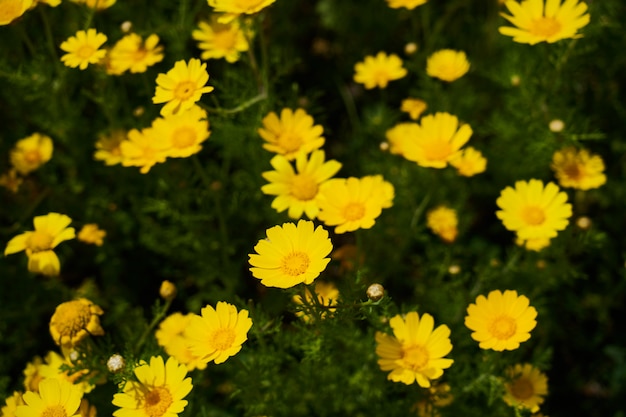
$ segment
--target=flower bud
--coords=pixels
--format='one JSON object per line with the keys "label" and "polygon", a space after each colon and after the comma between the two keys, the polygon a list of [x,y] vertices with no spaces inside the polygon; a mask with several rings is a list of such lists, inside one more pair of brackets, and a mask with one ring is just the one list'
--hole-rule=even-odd
{"label": "flower bud", "polygon": [[592,222],[590,218],[585,216],[581,216],[583,217],[579,217],[576,221],[576,224],[580,229],[585,230],[589,229],[591,226]]}
{"label": "flower bud", "polygon": [[171,282],[167,280],[164,280],[161,284],[159,292],[160,296],[167,301],[170,301],[175,298],[177,291],[176,286]]}
{"label": "flower bud", "polygon": [[378,301],[383,298],[384,294],[384,287],[378,283],[374,283],[369,286],[366,292],[366,294],[369,300],[374,301]]}
{"label": "flower bud", "polygon": [[554,119],[549,123],[549,127],[550,131],[557,133],[563,131],[565,125],[563,121],[559,119]]}
{"label": "flower bud", "polygon": [[410,42],[406,44],[404,50],[405,54],[410,55],[414,54],[418,49],[418,48],[417,44],[413,42]]}
{"label": "flower bud", "polygon": [[107,366],[108,370],[112,373],[116,373],[119,372],[124,369],[126,364],[124,359],[121,355],[117,354],[112,354],[107,361]]}

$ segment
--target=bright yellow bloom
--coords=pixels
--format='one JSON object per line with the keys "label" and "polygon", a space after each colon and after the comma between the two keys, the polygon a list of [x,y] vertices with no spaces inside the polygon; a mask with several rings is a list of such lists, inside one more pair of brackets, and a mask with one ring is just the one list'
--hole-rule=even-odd
{"label": "bright yellow bloom", "polygon": [[[319,313],[319,317],[323,319],[331,315],[334,310],[332,307],[336,305],[339,298],[339,291],[334,284],[326,282],[317,281],[316,280],[314,290],[318,305],[324,306],[323,310]],[[314,305],[316,304],[309,288],[304,287],[304,301],[301,295],[296,295],[292,298],[293,302],[299,305],[304,305],[306,300],[306,305]],[[307,307],[300,310],[295,314],[306,322],[312,321],[314,316],[311,313]]]}
{"label": "bright yellow bloom", "polygon": [[302,109],[296,109],[295,112],[287,108],[281,110],[280,119],[275,112],[270,112],[262,121],[263,127],[258,129],[258,133],[266,143],[263,144],[263,148],[271,152],[283,155],[289,160],[294,160],[299,153],[303,153],[307,154],[322,147],[325,141],[323,135],[323,127],[319,125],[314,125],[314,119]]}
{"label": "bright yellow bloom", "polygon": [[145,175],[155,164],[164,162],[168,154],[169,144],[165,142],[164,138],[160,135],[152,128],[145,128],[140,131],[133,129],[128,132],[127,140],[121,142],[120,147],[122,155],[122,165],[126,167],[131,166],[141,167],[140,172]]}
{"label": "bright yellow bloom", "polygon": [[8,190],[14,193],[18,192],[19,188],[23,182],[23,178],[19,177],[16,169],[13,168],[0,176],[0,186],[4,187]]}
{"label": "bright yellow bloom", "polygon": [[405,143],[410,140],[419,136],[420,134],[420,128],[419,124],[412,122],[404,122],[396,125],[386,131],[386,138],[390,146],[389,151],[393,154],[404,155]]}
{"label": "bright yellow bloom", "polygon": [[547,376],[538,369],[529,364],[518,364],[506,370],[507,379],[504,384],[506,392],[503,398],[508,405],[515,407],[528,409],[533,413],[538,412],[541,404],[544,402],[544,398],[548,393]]}
{"label": "bright yellow bloom", "polygon": [[18,141],[10,152],[10,158],[11,164],[21,175],[25,175],[37,169],[51,159],[53,151],[53,143],[50,137],[39,133],[35,133],[27,137]]}
{"label": "bright yellow bloom", "polygon": [[330,260],[328,256],[332,250],[332,244],[325,229],[320,226],[314,229],[313,222],[301,220],[297,224],[291,223],[286,223],[281,226],[275,226],[266,230],[267,238],[260,240],[254,248],[256,254],[249,254],[250,270],[255,278],[260,279],[262,284],[270,287],[289,288],[301,283],[309,284],[313,282],[326,267]]}
{"label": "bright yellow bloom", "polygon": [[364,60],[355,64],[355,70],[354,81],[363,84],[366,89],[372,89],[376,87],[385,89],[390,81],[401,79],[407,74],[407,70],[402,66],[403,62],[397,55],[393,54],[387,56],[386,52],[380,52],[375,56],[366,56]]}
{"label": "bright yellow bloom", "polygon": [[21,392],[15,391],[11,396],[7,397],[5,401],[5,405],[0,409],[0,417],[16,417],[15,411],[16,412],[18,406],[24,405]]}
{"label": "bright yellow bloom", "polygon": [[228,358],[237,354],[247,339],[247,334],[252,325],[252,321],[248,316],[248,311],[244,309],[238,311],[234,305],[220,301],[215,308],[209,305],[205,306],[201,311],[201,316],[192,314],[191,321],[185,332],[185,336],[188,340],[192,354],[200,358],[203,363],[214,361],[216,365],[225,362]]}
{"label": "bright yellow bloom", "polygon": [[530,332],[535,328],[537,312],[535,308],[529,305],[529,299],[522,295],[518,296],[517,291],[511,290],[504,291],[494,290],[489,293],[487,297],[479,295],[476,300],[476,304],[470,304],[467,310],[468,314],[465,318],[465,324],[472,332],[471,337],[479,343],[479,347],[483,349],[492,349],[496,351],[511,350],[517,349],[521,343],[526,341],[531,337]]}
{"label": "bright yellow bloom", "polygon": [[201,97],[205,93],[209,93],[214,90],[213,86],[205,86],[209,79],[209,75],[206,70],[206,63],[201,63],[200,59],[192,58],[188,63],[183,60],[177,61],[172,69],[165,74],[159,74],[156,81],[157,85],[152,101],[154,104],[167,103],[163,107],[160,112],[162,116],[167,116],[190,109]]}
{"label": "bright yellow bloom", "polygon": [[73,36],[69,38],[60,45],[60,48],[67,53],[61,57],[61,61],[67,66],[73,68],[77,67],[81,70],[86,69],[89,64],[95,64],[99,62],[106,56],[106,49],[98,49],[107,41],[107,36],[98,32],[93,28],[86,31],[80,30]]}
{"label": "bright yellow bloom", "polygon": [[458,222],[457,214],[455,210],[444,206],[440,206],[429,211],[426,216],[427,220],[427,226],[444,241],[450,243],[456,239],[458,232],[457,228]]}
{"label": "bright yellow bloom", "polygon": [[63,303],[57,306],[49,324],[50,333],[56,344],[65,348],[71,348],[90,335],[94,336],[99,335],[103,335],[104,331],[100,325],[99,316],[103,314],[102,309],[85,298],[79,298],[79,299]]}
{"label": "bright yellow bloom", "polygon": [[226,13],[217,19],[221,23],[228,23],[237,17],[243,14],[255,14],[275,2],[275,0],[208,0],[209,6],[213,7],[215,12],[220,13]]}
{"label": "bright yellow bloom", "polygon": [[249,47],[247,38],[251,38],[252,32],[244,32],[245,29],[241,28],[238,21],[233,21],[227,24],[219,23],[215,17],[209,22],[202,21],[198,23],[198,28],[191,33],[194,40],[198,41],[198,47],[202,50],[201,59],[205,60],[212,59],[219,59],[224,58],[228,63],[233,63],[239,60],[240,54],[242,52],[248,51]]}
{"label": "bright yellow bloom", "polygon": [[90,224],[86,224],[82,227],[77,236],[77,239],[85,243],[94,245],[99,246],[103,246],[103,240],[106,235],[106,231],[99,229],[98,225],[92,223]]}
{"label": "bright yellow bloom", "polygon": [[193,314],[189,314],[173,313],[164,319],[160,324],[155,334],[158,344],[163,347],[167,354],[174,357],[181,363],[185,365],[189,371],[196,369],[204,370],[207,366],[207,362],[192,352],[190,345],[190,341],[185,334],[185,329],[190,325]]}
{"label": "bright yellow bloom", "polygon": [[78,411],[82,395],[81,391],[75,386],[67,381],[52,378],[48,378],[41,381],[38,393],[30,391],[26,392],[23,396],[25,404],[17,407],[16,413],[16,417],[49,417],[53,416],[76,417],[80,417]]}
{"label": "bright yellow bloom", "polygon": [[508,230],[515,231],[520,239],[524,240],[542,238],[552,238],[556,236],[558,231],[564,230],[567,226],[572,213],[572,206],[567,203],[567,194],[559,190],[558,186],[551,182],[544,186],[542,181],[535,179],[528,181],[516,181],[515,188],[506,187],[501,193],[496,203],[501,210],[496,212],[497,216]]}
{"label": "bright yellow bloom", "polygon": [[118,75],[128,71],[132,73],[142,73],[146,71],[148,67],[153,65],[163,60],[163,46],[158,45],[159,41],[159,37],[155,34],[150,35],[144,41],[138,34],[132,33],[125,36],[116,43],[108,52],[108,71],[113,74]]}
{"label": "bright yellow bloom", "polygon": [[417,312],[409,312],[404,318],[399,314],[389,320],[394,336],[380,332],[376,332],[376,353],[379,358],[378,363],[382,371],[392,371],[388,374],[387,379],[409,385],[417,382],[420,387],[427,388],[431,386],[431,380],[440,378],[443,374],[443,370],[448,368],[453,364],[453,360],[444,358],[453,349],[450,340],[450,330],[445,324],[434,328],[434,320],[432,316],[426,313],[420,318]]}
{"label": "bright yellow bloom", "polygon": [[447,82],[451,82],[457,80],[468,72],[470,67],[470,64],[467,59],[465,52],[448,49],[444,49],[435,52],[428,57],[426,71],[429,76],[440,79]]}
{"label": "bright yellow bloom", "polygon": [[120,145],[127,137],[127,132],[124,130],[113,130],[113,131],[106,135],[100,135],[95,145],[96,151],[94,154],[94,159],[96,160],[103,161],[108,166],[119,164],[122,162],[122,157]]}
{"label": "bright yellow bloom", "polygon": [[24,14],[33,4],[33,0],[0,0],[0,26],[7,25]]}
{"label": "bright yellow bloom", "polygon": [[41,364],[38,371],[39,382],[35,379],[31,381],[31,385],[36,383],[37,384],[32,391],[39,391],[39,383],[41,379],[52,378],[63,380],[71,383],[83,393],[89,393],[96,387],[84,379],[80,382],[78,381],[87,374],[89,374],[89,370],[84,369],[70,374],[68,370],[63,370],[64,367],[73,366],[72,361],[53,351],[49,351],[45,358],[45,363]]}
{"label": "bright yellow bloom", "polygon": [[113,412],[113,417],[174,417],[183,411],[188,402],[182,398],[188,395],[193,387],[191,378],[187,377],[187,368],[171,356],[165,363],[161,356],[152,356],[149,364],[144,362],[138,366],[134,370],[137,381],[130,380],[126,382],[122,393],[114,394],[112,404],[121,408]]}
{"label": "bright yellow bloom", "polygon": [[66,240],[74,239],[75,235],[75,228],[68,227],[72,220],[66,215],[55,213],[50,213],[43,216],[35,216],[34,223],[35,230],[23,233],[12,238],[8,243],[4,253],[6,255],[13,254],[24,250],[29,259],[28,266],[29,271],[51,276],[60,274],[60,262],[53,250],[58,244]]}
{"label": "bright yellow bloom", "polygon": [[566,147],[554,153],[551,166],[559,183],[563,187],[569,187],[582,190],[588,190],[593,188],[597,188],[606,183],[606,179],[604,162],[600,156],[590,154],[587,150],[583,149],[578,150],[572,147]]}
{"label": "bright yellow bloom", "polygon": [[305,213],[309,219],[315,219],[319,211],[320,186],[337,173],[341,167],[340,163],[334,160],[325,161],[325,154],[323,150],[318,150],[311,153],[309,159],[305,153],[300,153],[296,159],[296,171],[284,155],[277,155],[271,160],[271,164],[276,170],[264,172],[262,176],[271,183],[264,185],[261,189],[263,193],[277,196],[272,203],[272,207],[279,212],[289,209],[288,216],[294,219],[299,219]]}
{"label": "bright yellow bloom", "polygon": [[320,210],[318,218],[328,226],[335,226],[335,233],[339,234],[360,229],[369,229],[375,224],[375,220],[381,213],[383,208],[391,207],[394,195],[393,186],[379,175],[360,178],[351,177],[347,179],[332,179],[325,183],[321,189]]}
{"label": "bright yellow bloom", "polygon": [[426,3],[428,1],[426,0],[386,0],[390,8],[394,8],[395,9],[403,7],[408,9],[411,10]]}
{"label": "bright yellow bloom", "polygon": [[586,3],[575,0],[565,0],[562,5],[560,0],[525,0],[520,3],[510,0],[505,3],[511,15],[501,13],[501,15],[516,27],[499,27],[499,32],[504,35],[513,37],[513,41],[533,45],[544,41],[549,43],[553,43],[563,39],[583,37],[576,32],[589,23],[590,19]]}
{"label": "bright yellow bloom", "polygon": [[472,147],[468,147],[461,150],[454,158],[449,161],[452,166],[456,168],[459,175],[470,177],[483,172],[486,170],[487,160],[482,154],[482,153]]}
{"label": "bright yellow bloom", "polygon": [[206,111],[194,104],[190,109],[162,118],[155,119],[152,124],[152,128],[155,134],[163,139],[167,157],[181,158],[188,157],[201,151],[202,147],[201,145],[210,135],[209,124]]}
{"label": "bright yellow bloom", "polygon": [[117,2],[115,1],[117,0],[70,0],[73,2],[81,4],[85,4],[87,7],[94,8],[98,10],[102,10],[110,7]]}
{"label": "bright yellow bloom", "polygon": [[421,115],[427,108],[427,103],[420,99],[411,98],[407,98],[402,101],[401,106],[401,111],[408,113],[410,118],[413,120],[417,120]]}
{"label": "bright yellow bloom", "polygon": [[473,132],[472,128],[467,124],[460,125],[457,117],[448,113],[443,112],[439,112],[434,115],[428,115],[423,117],[418,129],[412,128],[410,132],[412,136],[406,137],[401,146],[402,151],[405,158],[416,163],[422,167],[441,168],[445,168],[448,163],[459,156],[461,149],[469,140]]}

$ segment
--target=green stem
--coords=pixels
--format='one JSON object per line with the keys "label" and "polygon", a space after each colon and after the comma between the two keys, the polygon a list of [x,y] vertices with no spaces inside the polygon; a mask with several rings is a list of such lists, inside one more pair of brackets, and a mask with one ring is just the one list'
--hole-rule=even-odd
{"label": "green stem", "polygon": [[44,28],[44,31],[46,35],[46,40],[48,47],[58,69],[60,65],[60,60],[56,51],[56,47],[48,19],[45,11],[43,7],[37,7],[38,10],[41,17]]}
{"label": "green stem", "polygon": [[237,106],[233,108],[228,109],[218,108],[214,108],[207,106],[202,103],[198,102],[198,104],[208,112],[211,113],[215,113],[224,115],[231,114],[235,114],[241,112],[259,102],[267,98],[267,92],[263,91],[257,95]]}
{"label": "green stem", "polygon": [[247,42],[248,46],[247,53],[250,66],[254,76],[257,82],[257,87],[260,94],[263,94],[265,89],[263,79],[261,74],[259,68],[253,49],[253,44],[252,39],[249,32],[246,27],[242,31]]}
{"label": "green stem", "polygon": [[20,37],[31,55],[33,56],[36,55],[36,51],[34,45],[30,39],[24,28],[24,25],[11,25],[17,32]]}
{"label": "green stem", "polygon": [[171,305],[174,298],[167,300],[162,310],[154,317],[152,321],[149,325],[144,331],[141,335],[137,342],[135,346],[134,353],[137,355],[144,343],[148,335],[152,333],[157,324],[161,322],[165,316]]}

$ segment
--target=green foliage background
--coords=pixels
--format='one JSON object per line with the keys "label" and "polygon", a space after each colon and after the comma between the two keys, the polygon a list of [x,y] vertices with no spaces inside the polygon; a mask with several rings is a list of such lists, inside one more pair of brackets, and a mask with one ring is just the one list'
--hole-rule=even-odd
{"label": "green foliage background", "polygon": [[[626,394],[625,200],[624,82],[625,6],[621,0],[589,1],[591,22],[583,31],[583,38],[533,46],[516,44],[496,31],[504,22],[497,1],[434,0],[411,11],[389,9],[383,0],[280,0],[253,19],[257,30],[254,54],[262,62],[268,97],[238,113],[210,113],[212,135],[198,155],[157,165],[145,176],[134,168],[108,167],[93,160],[94,144],[99,133],[148,126],[161,109],[151,103],[157,74],[200,53],[190,36],[197,22],[212,13],[205,0],[119,0],[111,9],[96,13],[68,1],[53,9],[42,4],[0,31],[0,172],[9,170],[8,153],[16,141],[37,131],[52,136],[55,148],[52,160],[28,177],[17,194],[1,189],[0,232],[2,242],[32,227],[32,216],[55,212],[70,215],[76,228],[93,221],[108,232],[100,249],[70,240],[57,248],[62,261],[62,276],[50,279],[28,273],[23,253],[0,259],[0,399],[22,387],[22,370],[33,357],[57,349],[48,334],[48,322],[57,305],[82,293],[103,308],[106,336],[93,340],[96,354],[87,361],[106,375],[105,359],[115,351],[139,360],[162,352],[152,337],[138,349],[138,336],[159,311],[158,288],[164,278],[176,283],[179,293],[170,311],[198,312],[202,306],[224,300],[250,310],[254,325],[240,354],[225,363],[192,373],[194,388],[183,416],[406,416],[426,390],[392,383],[376,365],[374,331],[389,331],[385,320],[398,312],[427,312],[451,328],[454,365],[443,374],[455,398],[441,416],[517,415],[499,399],[502,388],[497,379],[508,365],[527,360],[548,373],[550,394],[541,410],[547,415],[624,416],[622,400]],[[373,229],[331,237],[335,248],[356,242],[364,263],[352,272],[333,261],[322,277],[338,284],[343,305],[333,319],[304,324],[295,317],[291,296],[303,288],[288,291],[261,287],[248,271],[247,255],[267,228],[290,220],[269,207],[272,199],[259,191],[272,155],[262,149],[257,131],[265,114],[285,108],[304,107],[325,130],[327,155],[343,163],[339,177],[381,174],[396,187],[394,206],[383,212]],[[568,193],[575,210],[571,224],[542,253],[528,252],[514,245],[512,236],[495,217],[495,201],[503,187],[532,178],[555,181],[549,166],[553,151],[569,144],[579,144],[604,157],[608,182],[598,190]],[[424,98],[429,112],[448,111],[473,127],[470,143],[488,157],[488,172],[471,178],[458,177],[451,169],[430,170],[380,150],[387,129],[407,118],[398,108],[406,96]],[[58,44],[81,28],[94,27],[108,36],[110,46],[123,35],[119,24],[128,20],[139,35],[158,34],[165,48],[165,59],[145,73],[113,77],[96,68],[81,71],[62,66]],[[513,289],[528,296],[540,315],[531,339],[514,352],[482,352],[462,322],[468,304],[493,289]],[[245,55],[238,64],[209,60],[208,68],[215,91],[202,101],[215,108],[235,108],[260,92]],[[352,81],[354,64],[379,51],[399,54],[410,74],[383,90],[366,90]],[[471,63],[470,73],[449,85],[425,75],[425,58],[441,47],[465,50]],[[459,239],[447,246],[425,228],[424,211],[444,202],[459,211]],[[110,415],[115,384],[110,380],[87,396],[101,415]],[[388,293],[380,303],[366,303],[365,288],[375,281],[384,285]],[[547,128],[552,119],[563,119],[566,130],[555,134]],[[592,219],[592,227],[585,231],[574,224],[581,215]],[[415,41],[418,52],[407,56],[404,46]],[[452,264],[461,267],[458,274],[448,272]]]}

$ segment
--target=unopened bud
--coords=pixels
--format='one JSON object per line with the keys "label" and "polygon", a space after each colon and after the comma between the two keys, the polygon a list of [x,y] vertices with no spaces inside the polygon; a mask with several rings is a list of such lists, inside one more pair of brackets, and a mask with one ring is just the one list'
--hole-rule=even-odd
{"label": "unopened bud", "polygon": [[415,53],[418,49],[418,48],[417,44],[413,42],[410,42],[406,44],[404,50],[407,55],[411,55]]}
{"label": "unopened bud", "polygon": [[160,296],[167,301],[169,301],[175,298],[177,291],[176,286],[171,282],[167,280],[164,280],[161,284],[159,292]]}
{"label": "unopened bud", "polygon": [[552,120],[549,124],[549,127],[550,131],[557,133],[563,131],[565,125],[563,121],[559,119],[554,119],[556,120]]}
{"label": "unopened bud", "polygon": [[454,275],[458,274],[461,270],[460,266],[455,264],[453,265],[452,265],[448,268],[448,272],[452,275]]}
{"label": "unopened bud", "polygon": [[510,81],[511,81],[511,85],[516,87],[520,85],[521,81],[521,79],[519,75],[512,75]]}
{"label": "unopened bud", "polygon": [[132,23],[129,21],[124,21],[120,26],[122,32],[127,33],[132,29]]}
{"label": "unopened bud", "polygon": [[576,221],[576,224],[580,229],[585,230],[589,229],[591,226],[592,222],[590,218],[585,216],[581,216],[583,217],[579,217]]}
{"label": "unopened bud", "polygon": [[133,110],[133,115],[136,117],[140,117],[145,113],[145,109],[143,106],[139,106]]}
{"label": "unopened bud", "polygon": [[381,285],[377,283],[373,284],[371,284],[368,288],[366,292],[366,294],[369,300],[374,301],[378,301],[383,298],[384,294],[384,287]]}
{"label": "unopened bud", "polygon": [[108,370],[112,373],[116,373],[122,371],[120,370],[124,369],[126,364],[124,359],[121,355],[117,354],[112,354],[107,361],[107,366]]}
{"label": "unopened bud", "polygon": [[385,151],[389,150],[390,146],[388,142],[382,141],[379,146],[381,151]]}

